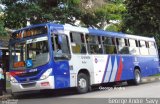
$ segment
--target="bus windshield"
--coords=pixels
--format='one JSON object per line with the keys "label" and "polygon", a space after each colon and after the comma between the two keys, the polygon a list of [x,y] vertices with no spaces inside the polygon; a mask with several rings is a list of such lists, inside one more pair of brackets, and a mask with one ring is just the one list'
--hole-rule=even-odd
{"label": "bus windshield", "polygon": [[11,69],[16,70],[32,68],[46,64],[49,60],[49,56],[48,43],[48,38],[46,37],[41,37],[37,38],[31,39],[24,41],[12,44],[10,48],[11,50],[11,55],[10,59],[11,61],[10,65]]}

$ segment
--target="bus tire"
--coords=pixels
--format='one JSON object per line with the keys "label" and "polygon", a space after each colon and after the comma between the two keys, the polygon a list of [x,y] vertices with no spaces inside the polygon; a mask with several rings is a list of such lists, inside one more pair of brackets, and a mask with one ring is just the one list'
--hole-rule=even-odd
{"label": "bus tire", "polygon": [[140,73],[139,69],[135,69],[134,72],[134,79],[128,81],[126,82],[130,85],[139,85],[141,82],[141,71]]}
{"label": "bus tire", "polygon": [[79,94],[86,93],[89,91],[89,79],[86,74],[82,73],[79,73],[77,79],[77,91]]}

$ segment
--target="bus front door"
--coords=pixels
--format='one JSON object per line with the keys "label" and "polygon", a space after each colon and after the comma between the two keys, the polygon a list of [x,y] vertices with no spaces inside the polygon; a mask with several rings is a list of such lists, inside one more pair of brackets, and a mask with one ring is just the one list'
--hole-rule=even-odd
{"label": "bus front door", "polygon": [[54,65],[53,63],[55,82],[55,89],[64,88],[70,87],[70,75],[69,70],[70,72],[69,65],[70,53],[69,48],[68,39],[66,35],[54,35],[53,37],[53,41],[54,43],[52,47],[54,47],[53,53],[54,57]]}
{"label": "bus front door", "polygon": [[69,69],[69,65],[68,61],[56,61],[53,68],[54,68],[54,73],[55,85],[55,89],[64,88],[70,87],[70,76]]}

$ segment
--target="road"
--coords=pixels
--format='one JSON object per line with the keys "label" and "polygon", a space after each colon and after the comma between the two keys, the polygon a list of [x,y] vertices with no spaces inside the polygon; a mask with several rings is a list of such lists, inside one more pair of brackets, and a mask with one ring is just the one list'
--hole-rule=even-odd
{"label": "road", "polygon": [[[102,102],[106,104],[108,104],[106,99],[96,99],[97,98],[160,98],[160,89],[159,91],[160,85],[160,81],[151,81],[153,82],[149,82],[143,83],[137,86],[129,86],[125,84],[121,86],[113,87],[107,87],[109,86],[103,87],[97,87],[95,90],[85,94],[76,94],[73,89],[71,90],[63,90],[50,92],[49,94],[45,93],[42,93],[28,94],[24,96],[23,96],[19,99],[18,100],[18,104],[83,104],[98,104],[98,103],[102,104]],[[87,98],[88,99],[83,99],[83,98]],[[90,99],[93,98],[95,98],[94,99]],[[17,100],[16,98],[15,100]],[[160,104],[160,101],[159,102]]]}

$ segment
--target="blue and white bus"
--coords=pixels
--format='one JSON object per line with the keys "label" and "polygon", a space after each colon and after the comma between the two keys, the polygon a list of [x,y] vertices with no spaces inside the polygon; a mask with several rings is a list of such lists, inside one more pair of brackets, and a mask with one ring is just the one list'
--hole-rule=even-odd
{"label": "blue and white bus", "polygon": [[[156,45],[155,39],[146,37],[132,35],[114,32],[92,29],[85,28],[68,25],[64,25],[48,23],[30,26],[16,31],[11,35],[9,46],[10,52],[10,74],[12,93],[15,94],[20,92],[37,90],[54,89],[61,89],[65,88],[76,87],[79,93],[84,93],[88,92],[91,86],[99,84],[120,81],[126,81],[130,84],[140,84],[142,77],[145,77],[159,73],[159,64],[158,53]],[[62,51],[60,53],[56,52],[60,50]]]}

